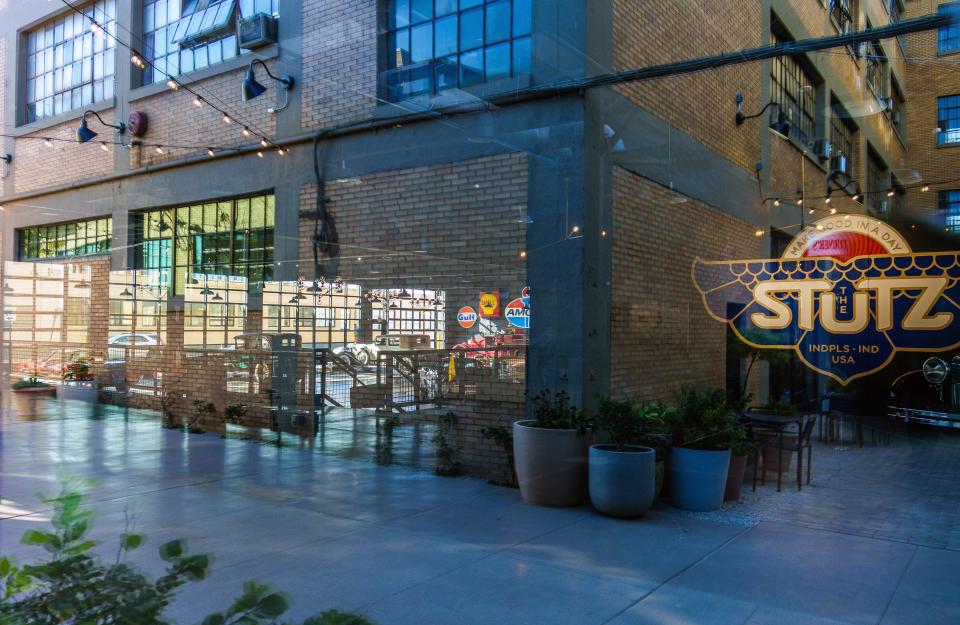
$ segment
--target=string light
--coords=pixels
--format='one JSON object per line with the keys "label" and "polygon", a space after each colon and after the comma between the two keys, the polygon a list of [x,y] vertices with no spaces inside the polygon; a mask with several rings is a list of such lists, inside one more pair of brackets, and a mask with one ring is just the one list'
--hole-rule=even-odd
{"label": "string light", "polygon": [[155,150],[158,155],[164,155],[165,153],[165,151],[160,146],[156,146]]}
{"label": "string light", "polygon": [[261,147],[265,148],[269,146],[269,144],[267,140],[263,138],[262,138],[260,142]]}
{"label": "string light", "polygon": [[225,114],[224,113],[223,118],[224,123],[228,124],[232,123],[232,121],[229,115]]}
{"label": "string light", "polygon": [[896,192],[892,189],[890,189],[887,193],[887,197],[894,197],[895,193]]}
{"label": "string light", "polygon": [[755,231],[755,235],[756,237],[760,237],[764,236],[765,232],[763,229],[759,229]]}
{"label": "string light", "polygon": [[527,257],[527,253],[525,250],[521,250],[523,251],[520,251],[519,255],[521,259],[525,259]]}
{"label": "string light", "polygon": [[203,104],[203,100],[198,95],[193,101],[194,106],[198,108],[202,108]]}
{"label": "string light", "polygon": [[814,214],[815,210],[814,208],[810,208],[807,213],[811,215]]}
{"label": "string light", "polygon": [[212,148],[208,148],[207,151],[208,156],[213,157],[215,156],[215,152]]}
{"label": "string light", "polygon": [[580,227],[577,225],[576,225],[571,228],[571,232],[574,234],[576,234],[580,232]]}
{"label": "string light", "polygon": [[781,204],[779,199],[775,199],[773,204],[774,204],[775,207],[779,207],[780,205]]}
{"label": "string light", "polygon": [[168,79],[166,83],[169,88],[173,91],[178,91],[179,89],[179,85],[174,79],[170,78],[171,79]]}
{"label": "string light", "polygon": [[251,136],[251,133],[249,129],[250,128],[244,127],[242,131],[242,135],[245,137],[247,137]]}
{"label": "string light", "polygon": [[145,69],[145,63],[142,57],[137,53],[133,52],[130,59],[131,63],[135,66],[141,69]]}
{"label": "string light", "polygon": [[601,237],[606,237],[607,235],[607,231],[605,230],[601,230]]}
{"label": "string light", "polygon": [[44,141],[44,145],[49,148],[49,147],[53,147],[53,143],[49,138],[45,138]]}
{"label": "string light", "polygon": [[816,229],[820,231],[824,230],[824,226],[821,224],[817,224],[816,227]]}
{"label": "string light", "polygon": [[104,35],[104,31],[100,24],[96,21],[92,19],[90,26],[90,30],[93,34],[95,36],[99,37]]}
{"label": "string light", "polygon": [[101,150],[105,152],[109,152],[109,149],[106,143],[105,142],[101,142],[100,145]]}
{"label": "string light", "polygon": [[280,156],[284,156],[286,153],[286,151],[282,148],[278,148],[277,153]]}
{"label": "string light", "polygon": [[797,204],[798,206],[802,206],[804,201],[803,198],[801,198],[797,200]]}
{"label": "string light", "polygon": [[258,157],[262,159],[263,157],[264,159],[264,154],[262,151],[258,151],[257,154]]}
{"label": "string light", "polygon": [[837,213],[837,209],[835,208],[831,208],[830,210],[830,214],[833,215],[834,215]]}
{"label": "string light", "polygon": [[928,192],[929,190],[929,185],[923,185],[923,187],[921,189],[922,192]]}

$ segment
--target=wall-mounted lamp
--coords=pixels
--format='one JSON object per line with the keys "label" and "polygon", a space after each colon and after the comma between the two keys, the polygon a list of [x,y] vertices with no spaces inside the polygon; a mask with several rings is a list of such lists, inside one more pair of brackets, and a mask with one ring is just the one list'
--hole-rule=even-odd
{"label": "wall-mounted lamp", "polygon": [[250,62],[247,74],[242,84],[242,97],[245,102],[256,98],[263,94],[266,90],[264,86],[256,80],[254,68],[257,63],[262,65],[268,76],[275,81],[283,85],[285,93],[285,99],[283,105],[276,109],[271,109],[271,112],[278,113],[286,109],[289,104],[289,92],[294,87],[295,81],[290,75],[284,75],[280,77],[274,76],[270,71],[268,66],[261,60],[256,59]]}
{"label": "wall-mounted lamp", "polygon": [[122,122],[115,124],[110,124],[104,121],[96,111],[90,110],[85,111],[81,120],[81,124],[78,128],[76,132],[78,143],[86,143],[96,137],[97,133],[91,130],[88,125],[87,117],[93,114],[102,125],[116,129],[120,135],[126,133],[126,125]]}
{"label": "wall-mounted lamp", "polygon": [[739,93],[736,96],[737,110],[735,118],[736,125],[742,125],[746,120],[758,118],[764,114],[770,107],[776,107],[776,119],[771,115],[771,121],[768,128],[783,139],[788,139],[791,126],[789,118],[785,115],[779,103],[772,101],[768,102],[759,112],[753,115],[746,115],[743,111],[744,96]]}

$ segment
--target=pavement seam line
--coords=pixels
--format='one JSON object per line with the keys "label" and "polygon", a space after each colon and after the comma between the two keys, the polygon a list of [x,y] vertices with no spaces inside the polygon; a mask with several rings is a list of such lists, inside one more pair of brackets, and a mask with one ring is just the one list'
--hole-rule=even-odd
{"label": "pavement seam line", "polygon": [[653,588],[639,598],[604,621],[599,625],[607,625],[642,602],[647,598],[683,574],[750,531],[759,526],[754,524],[754,526],[746,527],[715,547],[693,562],[686,566],[658,584]]}
{"label": "pavement seam line", "polygon": [[903,568],[893,589],[877,621],[876,620],[877,625],[881,625],[905,577],[907,572],[921,547],[919,546],[914,546],[913,552]]}

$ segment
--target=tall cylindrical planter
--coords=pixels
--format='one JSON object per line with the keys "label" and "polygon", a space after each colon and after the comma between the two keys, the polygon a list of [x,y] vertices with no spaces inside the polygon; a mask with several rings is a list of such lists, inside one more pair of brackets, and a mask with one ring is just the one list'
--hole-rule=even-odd
{"label": "tall cylindrical planter", "polygon": [[648,447],[628,445],[619,451],[615,445],[592,445],[589,451],[589,492],[591,502],[598,511],[609,516],[623,518],[641,517],[652,505],[655,495],[656,463],[656,451]]}
{"label": "tall cylindrical planter", "polygon": [[730,462],[730,450],[717,451],[670,447],[669,480],[671,499],[676,506],[682,509],[698,511],[707,511],[719,509],[723,503],[725,488]]}
{"label": "tall cylindrical planter", "polygon": [[584,502],[587,495],[587,466],[585,438],[575,429],[549,429],[532,427],[534,420],[516,421],[513,427],[515,464],[520,491],[524,501],[531,504],[547,506],[575,506]]}
{"label": "tall cylindrical planter", "polygon": [[739,500],[746,471],[747,456],[737,456],[731,455],[728,474],[725,486],[724,501],[735,501]]}
{"label": "tall cylindrical planter", "polygon": [[12,391],[13,404],[19,418],[34,418],[41,415],[43,411],[44,402],[46,399],[55,397],[56,391],[55,387],[49,386],[37,387],[18,389]]}

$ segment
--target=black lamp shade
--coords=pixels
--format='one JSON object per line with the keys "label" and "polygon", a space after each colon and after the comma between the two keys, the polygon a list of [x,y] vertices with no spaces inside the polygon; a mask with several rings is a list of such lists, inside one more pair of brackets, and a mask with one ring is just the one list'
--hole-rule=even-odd
{"label": "black lamp shade", "polygon": [[267,90],[263,85],[256,81],[253,69],[252,68],[248,70],[245,80],[244,79],[242,86],[242,96],[244,101],[249,101],[263,94]]}
{"label": "black lamp shade", "polygon": [[88,142],[97,136],[97,133],[89,129],[86,119],[84,119],[76,132],[78,143],[84,143]]}
{"label": "black lamp shade", "polygon": [[785,137],[789,136],[791,125],[788,117],[780,111],[777,116],[777,120],[769,126],[775,132]]}

